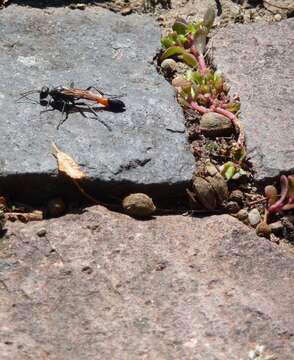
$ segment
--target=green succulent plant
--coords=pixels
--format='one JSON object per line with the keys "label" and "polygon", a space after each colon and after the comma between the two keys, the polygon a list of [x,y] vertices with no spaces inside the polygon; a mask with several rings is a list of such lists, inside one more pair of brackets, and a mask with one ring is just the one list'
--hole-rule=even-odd
{"label": "green succulent plant", "polygon": [[161,41],[162,46],[165,50],[160,58],[160,62],[171,57],[175,57],[193,68],[198,67],[201,72],[205,71],[206,67],[204,59],[204,54],[207,40],[207,36],[213,24],[215,17],[215,12],[213,8],[209,8],[204,16],[203,20],[195,23],[188,23],[182,19],[178,19],[174,24],[172,28],[173,31],[168,35],[162,38]]}

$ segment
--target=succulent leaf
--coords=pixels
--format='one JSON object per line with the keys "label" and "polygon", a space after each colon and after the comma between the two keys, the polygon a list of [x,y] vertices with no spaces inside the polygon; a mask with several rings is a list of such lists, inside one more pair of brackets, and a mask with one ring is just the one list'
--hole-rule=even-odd
{"label": "succulent leaf", "polygon": [[207,35],[207,29],[205,28],[201,28],[196,34],[195,32],[194,39],[194,45],[198,52],[202,54],[204,54],[206,45]]}
{"label": "succulent leaf", "polygon": [[173,47],[169,47],[162,55],[160,59],[160,63],[161,62],[167,58],[179,55],[186,53],[185,49],[179,46],[171,46]]}
{"label": "succulent leaf", "polygon": [[198,64],[194,56],[193,55],[186,52],[179,56],[180,59],[182,60],[188,65],[192,67],[197,67]]}
{"label": "succulent leaf", "polygon": [[174,31],[178,34],[185,35],[187,32],[187,24],[186,24],[181,21],[176,21],[172,27],[173,31]]}
{"label": "succulent leaf", "polygon": [[203,25],[207,27],[208,31],[211,28],[214,22],[216,14],[215,15],[215,11],[213,7],[209,7],[205,13],[203,20]]}

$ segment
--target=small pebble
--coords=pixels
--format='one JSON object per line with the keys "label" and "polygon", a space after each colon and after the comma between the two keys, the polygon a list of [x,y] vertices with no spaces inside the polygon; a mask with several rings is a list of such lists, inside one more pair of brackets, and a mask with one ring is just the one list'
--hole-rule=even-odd
{"label": "small pebble", "polygon": [[40,237],[44,237],[46,235],[47,231],[45,228],[41,228],[37,231],[37,235]]}
{"label": "small pebble", "polygon": [[229,198],[230,201],[234,201],[238,203],[240,205],[242,205],[244,200],[244,195],[242,191],[237,189],[238,190],[233,190],[230,195]]}
{"label": "small pebble", "polygon": [[275,22],[276,21],[278,22],[282,20],[282,16],[279,14],[278,14],[274,15]]}
{"label": "small pebble", "polygon": [[213,188],[209,182],[205,179],[201,177],[195,176],[193,180],[193,189],[195,192],[197,196],[197,198],[206,209],[211,210],[215,209],[217,205],[217,199],[216,194]]}
{"label": "small pebble", "polygon": [[133,193],[135,194],[131,194],[123,199],[122,205],[126,213],[130,215],[130,216],[139,217],[148,217],[155,212],[156,208],[154,204],[152,199],[147,195],[143,193]]}
{"label": "small pebble", "polygon": [[232,214],[239,213],[237,212],[241,209],[240,208],[237,202],[233,201],[229,201],[226,207],[227,211]]}
{"label": "small pebble", "polygon": [[248,218],[250,225],[254,227],[258,224],[259,224],[261,220],[261,216],[258,210],[256,209],[252,209],[248,214]]}
{"label": "small pebble", "polygon": [[163,60],[161,64],[161,68],[166,72],[171,72],[175,71],[175,70],[177,66],[177,62],[172,59],[166,59],[164,60]]}
{"label": "small pebble", "polygon": [[231,135],[233,131],[233,129],[232,122],[226,117],[217,113],[213,112],[209,112],[202,115],[200,122],[200,129],[203,135],[214,138],[214,137],[227,136]]}
{"label": "small pebble", "polygon": [[248,213],[246,209],[242,209],[238,211],[237,216],[238,219],[243,222],[247,222],[248,218]]}
{"label": "small pebble", "polygon": [[206,176],[205,179],[209,182],[213,189],[216,195],[217,201],[219,205],[223,205],[224,204],[228,201],[228,197],[229,195],[227,182],[224,179],[220,174],[216,174],[215,176]]}
{"label": "small pebble", "polygon": [[270,238],[271,231],[271,227],[265,222],[263,221],[259,223],[256,228],[256,234],[261,237]]}
{"label": "small pebble", "polygon": [[74,10],[74,9],[83,10],[86,8],[86,4],[80,3],[76,4],[71,4],[69,7]]}
{"label": "small pebble", "polygon": [[124,8],[123,8],[120,13],[121,13],[121,15],[125,16],[131,14],[133,10],[132,7],[128,6]]}

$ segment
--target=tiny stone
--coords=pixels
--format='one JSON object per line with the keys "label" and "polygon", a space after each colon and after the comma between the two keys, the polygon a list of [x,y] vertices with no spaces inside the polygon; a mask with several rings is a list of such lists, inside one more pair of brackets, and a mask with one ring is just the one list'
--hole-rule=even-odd
{"label": "tiny stone", "polygon": [[201,118],[200,123],[200,129],[203,135],[210,137],[214,137],[227,136],[231,135],[233,131],[233,127],[231,122],[228,118],[217,113],[211,112],[209,112],[204,114]]}
{"label": "tiny stone", "polygon": [[259,223],[256,228],[256,234],[261,237],[270,238],[271,231],[271,227],[265,222],[263,221]]}
{"label": "tiny stone", "polygon": [[258,210],[257,209],[253,209],[249,212],[248,217],[250,225],[254,227],[258,224],[259,224],[261,220],[261,216]]}
{"label": "tiny stone", "polygon": [[172,59],[166,59],[162,61],[161,66],[162,69],[167,72],[171,72],[175,71],[177,65],[176,61],[175,61]]}
{"label": "tiny stone", "polygon": [[124,8],[121,10],[121,15],[125,16],[131,14],[133,10],[130,6],[128,6]]}
{"label": "tiny stone", "polygon": [[222,205],[228,201],[228,195],[229,195],[227,182],[224,179],[220,174],[215,174],[215,176],[206,176],[205,180],[206,179],[209,182],[213,189],[216,195],[217,200],[219,205]]}
{"label": "tiny stone", "polygon": [[152,200],[148,195],[141,193],[133,193],[135,194],[131,194],[123,199],[122,205],[126,213],[130,215],[130,216],[139,217],[148,217],[153,213],[155,212],[156,208]]}
{"label": "tiny stone", "polygon": [[218,171],[215,165],[209,162],[209,163],[206,164],[206,170],[208,174],[208,175],[213,176],[215,176],[218,172]]}
{"label": "tiny stone", "polygon": [[229,201],[226,207],[226,208],[228,212],[233,214],[237,213],[240,209],[240,208],[237,202],[233,201]]}
{"label": "tiny stone", "polygon": [[79,4],[72,4],[68,7],[71,9],[76,10],[74,9],[84,10],[86,7],[86,5],[82,3],[77,3]]}
{"label": "tiny stone", "polygon": [[47,231],[45,228],[41,228],[37,231],[37,235],[40,237],[42,237],[46,235]]}
{"label": "tiny stone", "polygon": [[238,203],[240,205],[242,205],[244,200],[244,195],[242,191],[237,189],[237,190],[232,191],[229,197],[230,202],[231,201],[234,201]]}
{"label": "tiny stone", "polygon": [[86,5],[82,3],[78,3],[77,5],[76,3],[76,8],[80,10],[84,10],[86,7]]}
{"label": "tiny stone", "polygon": [[201,177],[196,176],[193,180],[193,189],[196,193],[197,194],[197,198],[206,209],[211,210],[215,209],[217,205],[216,197],[216,193],[211,185],[208,181]]}
{"label": "tiny stone", "polygon": [[282,20],[282,18],[281,14],[276,14],[274,17],[275,21],[277,21],[278,22]]}
{"label": "tiny stone", "polygon": [[237,217],[240,221],[245,222],[248,218],[248,213],[246,209],[242,209],[238,211],[237,216]]}

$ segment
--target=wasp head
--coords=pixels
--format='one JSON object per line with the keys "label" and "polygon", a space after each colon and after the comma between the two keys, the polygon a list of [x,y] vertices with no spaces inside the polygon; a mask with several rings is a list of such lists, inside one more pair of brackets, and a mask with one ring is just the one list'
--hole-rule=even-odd
{"label": "wasp head", "polygon": [[50,90],[47,86],[43,86],[40,91],[40,99],[45,99],[49,94]]}

